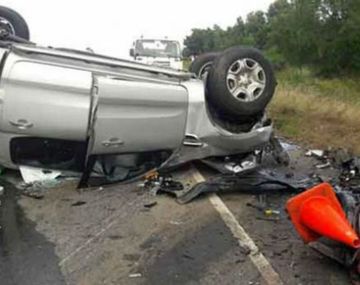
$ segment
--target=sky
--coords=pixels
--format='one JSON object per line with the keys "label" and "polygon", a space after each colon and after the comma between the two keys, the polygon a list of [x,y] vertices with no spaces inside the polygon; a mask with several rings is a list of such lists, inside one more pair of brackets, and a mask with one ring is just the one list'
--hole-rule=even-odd
{"label": "sky", "polygon": [[233,25],[239,16],[245,18],[248,13],[255,10],[265,10],[273,0],[210,0],[206,1],[186,0],[179,1],[159,0],[139,0],[131,1],[109,0],[2,0],[1,5],[14,9],[20,13],[26,20],[30,28],[31,40],[41,45],[59,47],[83,49],[91,47],[95,52],[125,58],[129,58],[129,50],[134,40],[143,35],[146,38],[165,38],[178,40],[182,43],[185,36],[190,34],[192,28],[204,28],[211,27],[216,24],[223,28]]}

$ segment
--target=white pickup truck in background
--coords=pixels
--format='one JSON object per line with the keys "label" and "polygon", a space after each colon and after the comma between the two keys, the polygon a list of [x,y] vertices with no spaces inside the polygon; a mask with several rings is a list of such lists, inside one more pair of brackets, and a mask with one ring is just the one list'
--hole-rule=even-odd
{"label": "white pickup truck in background", "polygon": [[151,65],[155,65],[164,67],[168,67],[179,70],[183,69],[183,65],[182,61],[180,44],[178,41],[165,39],[161,40],[155,39],[137,39],[133,44],[133,48],[130,49],[130,56],[136,61],[147,64]]}

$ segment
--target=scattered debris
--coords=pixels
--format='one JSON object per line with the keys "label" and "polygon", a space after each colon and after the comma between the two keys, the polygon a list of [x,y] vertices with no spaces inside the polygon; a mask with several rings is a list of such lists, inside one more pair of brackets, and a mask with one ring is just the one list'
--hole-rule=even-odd
{"label": "scattered debris", "polygon": [[[262,203],[259,205],[248,202],[247,204],[246,202],[246,206],[251,207],[258,210],[259,212],[263,214],[263,217],[257,217],[255,218],[259,220],[274,221],[278,221],[279,219],[280,211],[271,209],[272,208],[267,207],[266,203]],[[277,217],[272,217],[275,216]],[[260,196],[262,196],[261,194]]]}
{"label": "scattered debris", "polygon": [[60,171],[50,170],[39,168],[32,167],[28,166],[20,166],[19,168],[23,179],[25,183],[30,184],[28,183],[33,183],[38,181],[42,181],[53,180],[60,176],[61,172]]}
{"label": "scattered debris", "polygon": [[112,240],[118,240],[123,239],[123,236],[114,234],[115,235],[109,235],[108,238]]}
{"label": "scattered debris", "polygon": [[20,190],[21,190],[21,194],[28,197],[38,199],[43,199],[45,195],[46,191],[57,186],[61,183],[59,180],[54,180],[34,181],[36,182],[28,183],[22,183],[15,186]]}
{"label": "scattered debris", "polygon": [[331,163],[329,161],[323,164],[320,164],[316,165],[316,168],[319,169],[323,169],[331,167]]}
{"label": "scattered debris", "polygon": [[[255,170],[252,164],[247,161],[245,165],[240,162],[208,160],[202,162],[218,170],[223,173],[204,182],[191,187],[184,186],[180,181],[176,181],[170,176],[162,176],[158,174],[145,180],[144,187],[149,189],[155,195],[161,191],[175,195],[179,203],[183,204],[188,203],[204,193],[243,192],[255,194],[259,197],[259,204],[248,203],[247,206],[257,209],[262,215],[254,218],[258,220],[276,222],[280,220],[280,210],[270,208],[266,202],[260,199],[267,194],[282,191],[292,192],[299,194],[290,201],[297,201],[288,204],[288,210],[295,225],[300,234],[306,242],[310,242],[311,247],[351,268],[360,275],[360,242],[358,236],[360,229],[360,158],[353,157],[348,151],[340,149],[316,150],[306,151],[306,156],[312,157],[319,161],[314,167],[319,170],[331,168],[337,172],[340,170],[340,176],[330,177],[314,172],[306,179],[296,180],[293,172],[286,173],[281,180],[275,172],[259,170]],[[273,156],[276,161],[286,165],[286,157],[283,150],[292,146],[282,144],[275,140],[272,144],[272,153],[277,147],[278,155]],[[317,184],[326,181],[333,181],[335,190],[324,190],[324,183],[319,186],[322,190],[313,197],[307,190]],[[338,242],[337,246],[328,246],[321,241],[315,242],[321,235]],[[250,166],[249,171],[243,171],[246,165]],[[172,221],[169,223],[177,225],[180,223]],[[354,229],[349,226],[348,219]],[[347,245],[341,246],[341,242]]]}
{"label": "scattered debris", "polygon": [[243,172],[247,170],[251,170],[255,168],[256,166],[256,162],[254,161],[243,161],[240,163],[231,162],[225,165],[225,168],[231,172],[236,174],[239,173]]}
{"label": "scattered debris", "polygon": [[[205,182],[199,183],[194,186],[186,187],[179,181],[175,181],[170,175],[164,176],[158,174],[147,177],[143,183],[139,185],[142,188],[149,191],[152,195],[156,195],[160,192],[168,193],[176,196],[177,200],[180,204],[185,204],[190,202],[201,194],[218,192],[237,192],[261,194],[270,190],[277,191],[281,191],[300,192],[315,184],[313,179],[299,181],[295,181],[287,179],[282,180],[278,178],[274,178],[271,174],[261,170],[248,172],[243,172],[236,174],[221,174],[212,178]],[[277,213],[273,211],[272,214]]]}
{"label": "scattered debris", "polygon": [[322,163],[315,166],[318,169],[322,169],[332,167],[344,170],[356,170],[353,174],[360,169],[360,159],[354,156],[348,151],[344,149],[336,149],[334,150],[330,148],[326,150],[310,150],[305,153],[306,156],[313,157]]}
{"label": "scattered debris", "polygon": [[152,202],[151,202],[144,204],[144,207],[148,209],[152,208],[158,204],[156,203],[158,202],[154,201]]}
{"label": "scattered debris", "polygon": [[186,259],[192,260],[196,259],[190,255],[186,254],[182,254],[182,257]]}
{"label": "scattered debris", "polygon": [[312,157],[320,158],[324,157],[325,152],[322,150],[314,149],[312,150],[308,150],[305,154],[305,156]]}
{"label": "scattered debris", "polygon": [[342,171],[339,178],[340,182],[340,186],[349,189],[347,190],[358,191],[360,190],[360,158],[355,157],[343,163],[342,164]]}
{"label": "scattered debris", "polygon": [[20,172],[24,181],[16,185],[16,189],[17,188],[22,191],[21,193],[22,195],[36,199],[43,199],[46,191],[59,185],[60,180],[56,179],[63,174],[59,171],[55,170],[51,170],[33,167],[25,166],[19,166]]}
{"label": "scattered debris", "polygon": [[271,209],[266,209],[264,212],[266,216],[279,215],[280,215],[280,211]]}
{"label": "scattered debris", "polygon": [[145,179],[144,183],[140,184],[139,187],[144,189],[150,192],[151,195],[156,196],[160,190],[165,192],[170,191],[180,191],[184,189],[183,185],[181,182],[173,180],[172,176],[170,175],[166,175],[162,176],[157,172],[149,176],[146,176]]}
{"label": "scattered debris", "polygon": [[75,206],[81,206],[86,204],[86,202],[84,201],[78,201],[70,205],[74,207]]}
{"label": "scattered debris", "polygon": [[238,174],[251,171],[255,169],[259,166],[259,161],[261,158],[261,153],[252,153],[245,156],[235,155],[237,156],[215,157],[208,158],[200,160],[201,162],[215,170],[221,173],[226,174]]}
{"label": "scattered debris", "polygon": [[134,274],[129,274],[129,278],[141,278],[142,276],[142,274],[140,273],[132,273]]}
{"label": "scattered debris", "polygon": [[[266,171],[257,169],[259,156],[247,156],[237,162],[226,157],[222,160],[212,159],[203,160],[204,163],[220,171],[221,174],[195,186],[185,185],[180,181],[176,181],[171,175],[153,171],[146,176],[144,182],[139,186],[154,196],[160,193],[168,193],[174,195],[180,204],[188,203],[203,194],[215,192],[219,193],[230,192],[249,193],[256,194],[259,198],[259,203],[247,203],[246,205],[259,211],[262,215],[256,215],[254,219],[273,222],[278,222],[281,217],[281,212],[266,202],[265,196],[272,193],[287,192],[299,194],[292,199],[294,206],[288,206],[288,211],[297,229],[304,240],[316,250],[352,268],[360,274],[360,242],[357,235],[360,231],[360,158],[353,157],[348,151],[339,149],[317,150],[308,150],[305,155],[315,159],[319,162],[313,164],[313,168],[320,169],[331,168],[341,172],[340,176],[333,179],[335,191],[330,192],[323,197],[323,193],[317,197],[309,196],[307,189],[317,183],[330,180],[319,171],[312,169],[311,177],[303,180],[296,180],[294,172],[283,173],[281,180],[276,170]],[[25,182],[23,186],[23,194],[41,200],[44,196],[44,189],[48,189],[57,185],[60,172],[46,171],[35,168],[22,167],[22,176]],[[293,146],[274,140],[271,145],[275,160],[286,166],[290,160],[286,150]],[[314,241],[321,236],[325,236],[347,244],[347,246],[328,246],[320,241]],[[151,199],[143,205],[145,212],[154,207],[159,203]],[[128,278],[142,278],[142,273],[131,273]],[[180,221],[172,220],[168,222],[176,227],[184,223]],[[86,201],[77,201],[70,206],[83,206]],[[326,222],[319,220],[321,213],[325,213]],[[193,259],[191,255],[183,254],[184,259]],[[350,228],[345,218],[349,220],[354,230]],[[0,196],[4,190],[0,188]],[[97,191],[103,191],[102,186]],[[113,238],[122,238],[115,235]],[[131,259],[130,255],[124,257]]]}
{"label": "scattered debris", "polygon": [[298,145],[286,142],[287,141],[281,141],[280,139],[280,143],[283,150],[287,152],[289,151],[293,151],[301,148]]}
{"label": "scattered debris", "polygon": [[334,149],[336,150],[329,149],[327,152],[330,159],[337,165],[342,165],[347,163],[353,160],[354,158],[353,154],[348,151],[348,150],[339,148],[341,149]]}
{"label": "scattered debris", "polygon": [[173,194],[177,197],[177,202],[181,204],[185,204],[190,202],[199,196],[206,193],[226,193],[230,192],[251,193],[259,195],[265,193],[275,193],[287,191],[297,193],[302,191],[310,186],[314,185],[312,180],[297,182],[295,181],[283,180],[275,178],[265,171],[258,170],[250,173],[244,173],[237,175],[230,175],[222,174],[214,177],[205,182],[199,183],[189,189],[185,189],[180,191],[165,189],[161,189],[161,191]]}
{"label": "scattered debris", "polygon": [[28,191],[26,188],[22,193],[23,196],[29,197],[37,200],[41,200],[43,199],[45,195],[44,195],[43,191],[38,190],[34,191]]}

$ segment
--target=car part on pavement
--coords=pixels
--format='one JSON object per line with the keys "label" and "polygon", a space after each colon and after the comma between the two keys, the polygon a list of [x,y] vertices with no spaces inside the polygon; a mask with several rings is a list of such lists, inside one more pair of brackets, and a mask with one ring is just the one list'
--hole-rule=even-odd
{"label": "car part on pavement", "polygon": [[179,181],[174,180],[171,175],[162,175],[157,172],[156,172],[151,175],[147,177],[146,177],[144,183],[138,186],[148,191],[152,196],[156,196],[159,192],[167,192],[182,191],[184,188],[183,184]]}
{"label": "car part on pavement", "polygon": [[257,49],[242,47],[234,47],[225,51],[215,59],[209,73],[207,83],[207,97],[210,103],[222,114],[232,121],[243,121],[250,118],[255,117],[264,110],[274,94],[276,83],[273,70],[270,64]]}
{"label": "car part on pavement", "polygon": [[164,192],[175,195],[179,204],[186,204],[192,201],[201,195],[209,193],[231,193],[235,192],[246,193],[251,193],[255,195],[260,195],[266,193],[292,192],[297,193],[302,191],[312,184],[304,182],[299,182],[275,178],[269,174],[263,171],[256,171],[248,172],[246,171],[242,173],[232,174],[221,174],[211,178],[207,181],[194,185],[178,190],[160,187],[157,191]]}
{"label": "car part on pavement", "polygon": [[56,170],[52,171],[52,170],[38,168],[34,167],[26,166],[21,166],[19,167],[21,175],[25,183],[29,184],[38,181],[42,181],[53,180],[60,176],[61,176],[61,172]]}
{"label": "car part on pavement", "polygon": [[7,33],[13,36],[15,36],[28,40],[30,39],[30,34],[28,26],[26,22],[20,14],[13,10],[9,8],[2,6],[0,6],[0,33]]}
{"label": "car part on pavement", "polygon": [[258,167],[261,159],[261,153],[256,152],[256,153],[247,154],[241,155],[237,155],[221,157],[213,157],[200,160],[203,163],[209,167],[223,174],[235,174],[247,172],[254,170]]}

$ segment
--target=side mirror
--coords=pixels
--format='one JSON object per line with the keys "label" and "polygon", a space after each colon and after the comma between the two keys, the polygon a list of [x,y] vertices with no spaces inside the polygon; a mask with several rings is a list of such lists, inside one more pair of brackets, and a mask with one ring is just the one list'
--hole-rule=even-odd
{"label": "side mirror", "polygon": [[134,48],[131,48],[129,54],[130,52],[130,56],[133,57],[135,56]]}

